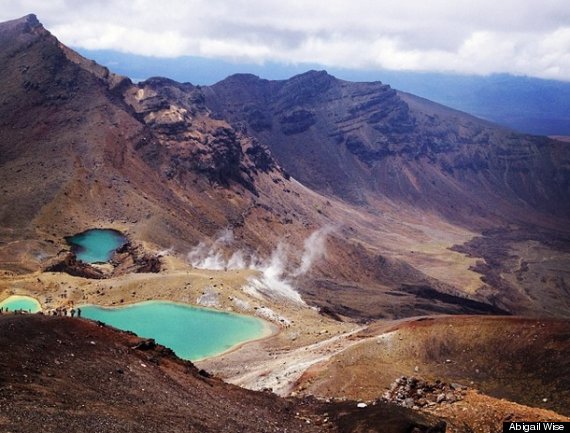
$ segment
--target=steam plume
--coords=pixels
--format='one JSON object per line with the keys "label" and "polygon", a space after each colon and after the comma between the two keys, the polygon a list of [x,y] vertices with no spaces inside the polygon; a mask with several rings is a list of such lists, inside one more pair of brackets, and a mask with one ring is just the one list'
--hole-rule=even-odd
{"label": "steam plume", "polygon": [[307,273],[316,261],[325,255],[326,251],[326,238],[334,229],[330,226],[326,226],[312,233],[304,242],[304,250],[301,259],[301,263],[298,269],[293,274],[293,276],[299,276]]}
{"label": "steam plume", "polygon": [[298,303],[304,303],[300,295],[296,290],[291,280],[308,272],[316,262],[326,254],[326,238],[334,229],[328,225],[312,233],[304,242],[304,246],[297,269],[289,270],[289,264],[288,250],[286,244],[280,242],[269,258],[261,259],[253,254],[249,254],[241,250],[237,250],[227,259],[224,250],[234,242],[233,232],[227,229],[220,233],[216,240],[209,244],[201,242],[188,254],[188,258],[193,266],[200,269],[223,270],[250,269],[258,271],[260,275],[249,279],[248,284],[243,290],[253,295],[261,293],[271,297],[279,297]]}

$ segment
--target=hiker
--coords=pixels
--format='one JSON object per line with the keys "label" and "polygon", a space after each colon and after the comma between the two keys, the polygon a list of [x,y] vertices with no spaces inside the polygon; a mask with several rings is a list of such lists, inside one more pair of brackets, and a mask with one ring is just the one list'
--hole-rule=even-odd
{"label": "hiker", "polygon": [[75,309],[72,308],[70,311],[70,312],[72,319],[75,315],[75,311],[76,313]]}
{"label": "hiker", "polygon": [[78,308],[77,311],[77,316],[78,318],[81,317],[81,308]]}

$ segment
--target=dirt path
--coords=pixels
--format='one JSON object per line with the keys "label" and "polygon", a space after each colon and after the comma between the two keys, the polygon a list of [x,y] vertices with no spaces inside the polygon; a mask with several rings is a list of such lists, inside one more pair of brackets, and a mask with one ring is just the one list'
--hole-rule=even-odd
{"label": "dirt path", "polygon": [[231,383],[247,388],[256,390],[265,389],[272,389],[274,393],[283,396],[289,395],[297,381],[309,367],[329,359],[336,354],[359,342],[354,335],[363,330],[365,326],[360,326],[349,332],[343,333],[324,340],[290,350],[279,350],[271,353],[272,359],[251,363],[247,371],[242,374],[225,379]]}

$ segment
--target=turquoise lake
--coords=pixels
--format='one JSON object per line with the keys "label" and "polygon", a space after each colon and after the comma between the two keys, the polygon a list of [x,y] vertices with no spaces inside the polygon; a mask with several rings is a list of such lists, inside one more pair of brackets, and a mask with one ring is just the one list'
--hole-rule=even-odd
{"label": "turquoise lake", "polygon": [[241,343],[266,336],[268,330],[267,325],[261,320],[253,317],[199,308],[171,302],[155,301],[149,301],[121,307],[113,308],[105,308],[92,305],[81,306],[81,317],[97,320],[123,330],[135,332],[139,337],[152,338],[158,343],[170,348],[181,358],[189,360],[198,360],[219,354]]}
{"label": "turquoise lake", "polygon": [[14,295],[9,297],[1,302],[0,303],[0,308],[4,308],[4,309],[9,311],[22,310],[28,311],[32,313],[36,313],[42,309],[40,303],[35,299],[30,297]]}
{"label": "turquoise lake", "polygon": [[66,241],[71,245],[72,249],[78,259],[86,263],[92,263],[105,262],[109,261],[115,251],[126,243],[127,239],[118,231],[110,229],[92,229],[66,238]]}

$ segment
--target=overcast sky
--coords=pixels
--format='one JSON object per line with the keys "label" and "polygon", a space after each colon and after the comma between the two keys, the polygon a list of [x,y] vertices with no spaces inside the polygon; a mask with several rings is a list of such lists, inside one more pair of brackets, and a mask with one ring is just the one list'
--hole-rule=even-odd
{"label": "overcast sky", "polygon": [[0,21],[6,21],[34,12],[46,28],[67,45],[78,48],[95,49],[108,49],[137,54],[164,57],[191,55],[251,62],[317,63],[322,65],[351,68],[435,71],[484,74],[503,72],[570,81],[570,0],[258,0],[50,0],[0,0]]}

